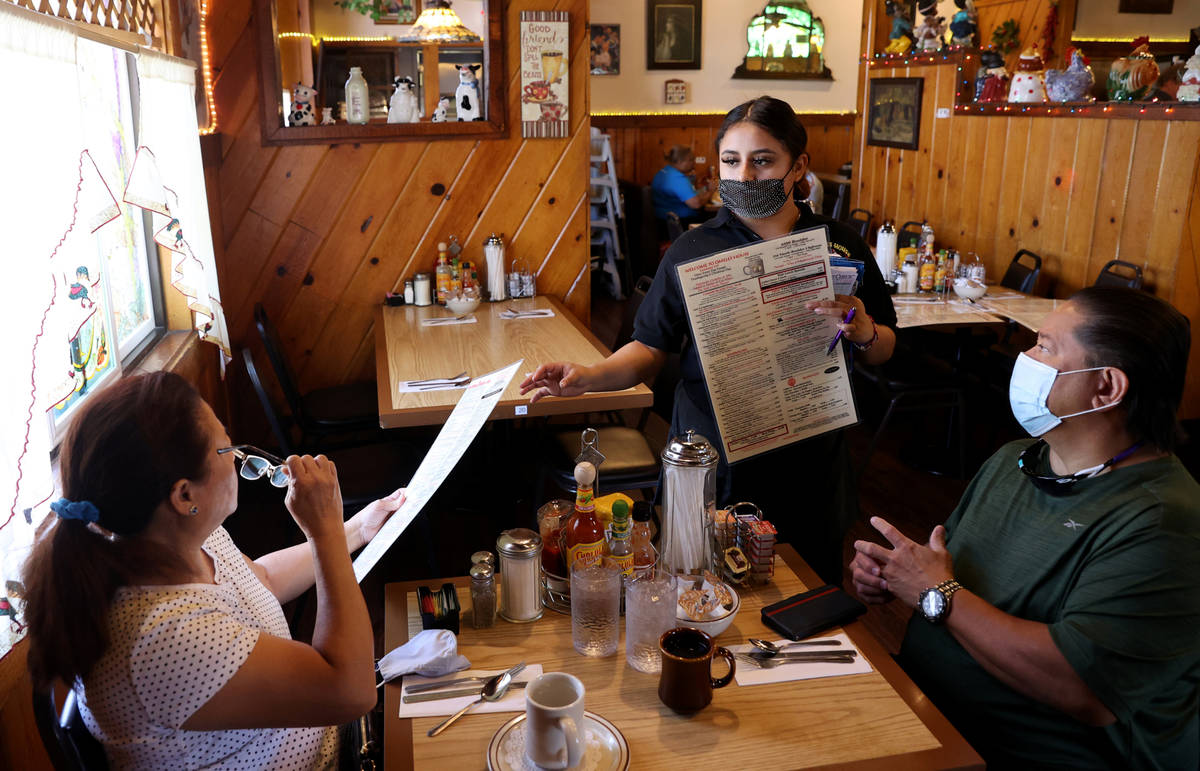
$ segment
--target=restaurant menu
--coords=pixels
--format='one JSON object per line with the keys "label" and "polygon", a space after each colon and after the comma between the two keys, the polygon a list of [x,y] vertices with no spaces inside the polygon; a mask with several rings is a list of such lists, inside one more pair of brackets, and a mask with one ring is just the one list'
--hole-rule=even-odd
{"label": "restaurant menu", "polygon": [[834,299],[835,289],[827,230],[824,226],[765,241],[757,242],[682,263],[677,268],[692,334],[706,379],[727,461],[736,462],[816,435],[855,424],[858,420],[842,345],[827,351],[837,331],[837,321],[806,309],[807,301]]}
{"label": "restaurant menu", "polygon": [[372,540],[360,553],[353,563],[356,579],[360,582],[394,543],[434,494],[457,463],[489,417],[523,361],[519,360],[502,369],[474,379],[466,388],[407,487],[405,501],[392,515]]}

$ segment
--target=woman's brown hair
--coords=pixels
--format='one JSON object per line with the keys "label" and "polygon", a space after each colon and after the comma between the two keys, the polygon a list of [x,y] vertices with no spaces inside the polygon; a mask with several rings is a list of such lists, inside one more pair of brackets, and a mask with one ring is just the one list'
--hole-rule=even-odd
{"label": "woman's brown hair", "polygon": [[126,377],[92,396],[75,416],[59,452],[63,497],[74,502],[89,501],[99,510],[99,531],[83,521],[50,516],[40,529],[33,549],[24,566],[30,646],[28,664],[35,684],[43,686],[58,678],[68,685],[89,674],[109,643],[108,614],[117,589],[151,577],[169,574],[177,558],[141,537],[157,508],[167,499],[174,484],[181,479],[202,480],[206,473],[210,439],[200,422],[201,397],[185,379],[169,372]]}

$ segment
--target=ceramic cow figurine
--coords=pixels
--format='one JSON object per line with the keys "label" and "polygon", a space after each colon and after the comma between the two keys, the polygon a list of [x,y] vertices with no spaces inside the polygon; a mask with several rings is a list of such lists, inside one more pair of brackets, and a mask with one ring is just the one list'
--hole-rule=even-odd
{"label": "ceramic cow figurine", "polygon": [[478,79],[476,73],[481,65],[454,65],[458,71],[460,82],[455,93],[457,120],[462,121],[481,120],[478,90]]}
{"label": "ceramic cow figurine", "polygon": [[449,107],[451,103],[449,97],[445,96],[440,97],[436,108],[432,117],[432,122],[446,122]]}
{"label": "ceramic cow figurine", "polygon": [[410,77],[398,77],[393,80],[395,90],[389,101],[388,123],[414,123],[420,121],[420,112],[416,92],[416,85]]}
{"label": "ceramic cow figurine", "polygon": [[292,91],[292,102],[288,125],[295,126],[316,125],[316,116],[314,108],[314,98],[317,91],[309,86],[297,83]]}

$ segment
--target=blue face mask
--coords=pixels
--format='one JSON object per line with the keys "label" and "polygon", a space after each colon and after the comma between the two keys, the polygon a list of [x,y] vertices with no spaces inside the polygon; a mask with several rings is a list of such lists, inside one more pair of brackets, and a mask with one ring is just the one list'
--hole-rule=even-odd
{"label": "blue face mask", "polygon": [[1104,369],[1106,367],[1096,367],[1060,372],[1056,368],[1036,360],[1021,352],[1015,364],[1010,381],[1009,395],[1011,408],[1015,418],[1031,436],[1038,437],[1058,426],[1064,419],[1115,407],[1119,402],[1062,416],[1055,416],[1047,407],[1047,398],[1058,376]]}

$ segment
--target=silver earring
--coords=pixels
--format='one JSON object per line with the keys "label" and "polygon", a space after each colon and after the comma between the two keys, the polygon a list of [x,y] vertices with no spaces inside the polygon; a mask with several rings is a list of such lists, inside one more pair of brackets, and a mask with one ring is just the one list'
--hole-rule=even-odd
{"label": "silver earring", "polygon": [[197,505],[193,505],[189,508],[188,513],[190,516],[194,516],[198,514],[199,509]]}

